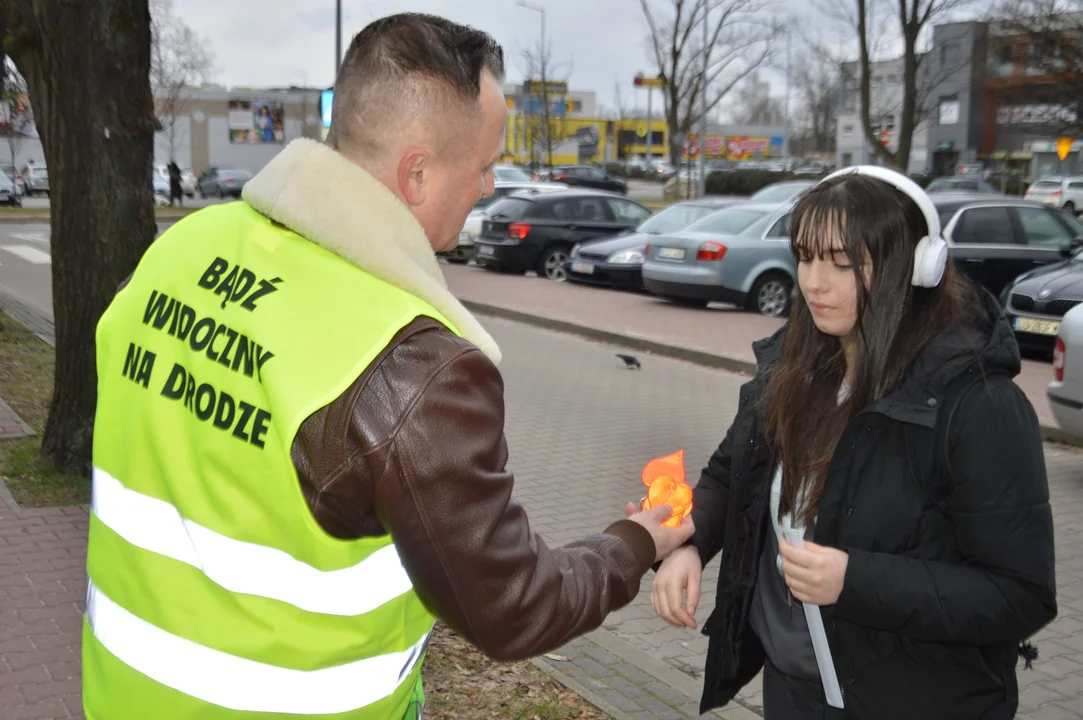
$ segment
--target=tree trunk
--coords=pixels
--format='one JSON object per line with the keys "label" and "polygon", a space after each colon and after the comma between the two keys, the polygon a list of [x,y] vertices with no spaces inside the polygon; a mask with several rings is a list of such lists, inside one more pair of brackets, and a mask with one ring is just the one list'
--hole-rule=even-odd
{"label": "tree trunk", "polygon": [[147,0],[99,0],[89,3],[60,0],[8,0],[1,6],[8,28],[7,49],[27,81],[50,178],[52,281],[56,342],[56,367],[53,399],[43,439],[42,460],[64,472],[89,475],[96,399],[95,326],[123,279],[130,274],[156,234],[151,182],[155,109],[150,88],[150,18]]}

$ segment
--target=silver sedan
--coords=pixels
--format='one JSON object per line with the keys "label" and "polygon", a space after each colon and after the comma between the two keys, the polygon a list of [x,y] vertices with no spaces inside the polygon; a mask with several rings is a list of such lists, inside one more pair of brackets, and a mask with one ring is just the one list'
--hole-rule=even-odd
{"label": "silver sedan", "polygon": [[1048,385],[1047,396],[1058,425],[1063,432],[1078,440],[1083,440],[1083,303],[1068,311],[1062,319],[1055,345],[1053,368],[1054,379]]}
{"label": "silver sedan", "polygon": [[738,204],[712,214],[679,232],[650,239],[642,272],[644,285],[649,292],[683,305],[704,306],[713,301],[724,302],[757,311],[766,316],[779,317],[788,314],[793,298],[796,274],[796,264],[790,249],[790,213],[793,201],[780,204]]}

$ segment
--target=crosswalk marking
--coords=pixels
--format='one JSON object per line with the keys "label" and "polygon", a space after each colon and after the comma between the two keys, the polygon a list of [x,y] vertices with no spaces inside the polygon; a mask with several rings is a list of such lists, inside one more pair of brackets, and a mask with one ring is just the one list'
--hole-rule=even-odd
{"label": "crosswalk marking", "polygon": [[10,233],[10,237],[27,242],[49,244],[48,232],[29,232],[27,233]]}
{"label": "crosswalk marking", "polygon": [[15,255],[32,264],[51,264],[51,255],[36,248],[25,245],[0,245],[0,248]]}

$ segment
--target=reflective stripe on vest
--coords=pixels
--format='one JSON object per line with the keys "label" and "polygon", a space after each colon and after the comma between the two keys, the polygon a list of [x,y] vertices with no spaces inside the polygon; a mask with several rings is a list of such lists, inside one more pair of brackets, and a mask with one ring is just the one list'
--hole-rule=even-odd
{"label": "reflective stripe on vest", "polygon": [[328,535],[311,514],[290,454],[301,423],[342,395],[403,327],[419,316],[429,316],[455,331],[431,305],[371,275],[237,202],[204,209],[177,223],[152,243],[129,281],[102,316],[96,333],[98,394],[94,439],[93,503],[88,550],[88,598],[83,633],[83,700],[89,720],[141,720],[146,717],[221,720],[319,716],[319,720],[400,720],[416,711],[420,697],[420,669],[434,620],[415,591],[389,535],[343,540]]}
{"label": "reflective stripe on vest", "polygon": [[363,614],[411,590],[412,585],[393,544],[378,550],[356,565],[336,571],[322,571],[295,559],[280,550],[232,539],[183,518],[171,504],[128,489],[101,468],[94,468],[92,506],[97,518],[132,545],[185,563],[199,569],[218,585],[227,590],[278,600],[311,612],[348,616]]}
{"label": "reflective stripe on vest", "polygon": [[93,633],[106,649],[127,665],[162,684],[221,707],[252,712],[270,712],[309,715],[345,712],[372,704],[388,696],[408,679],[423,656],[431,632],[405,651],[367,658],[354,662],[317,671],[298,671],[243,659],[205,647],[164,631],[128,612],[100,592],[91,581],[87,594],[87,617]]}

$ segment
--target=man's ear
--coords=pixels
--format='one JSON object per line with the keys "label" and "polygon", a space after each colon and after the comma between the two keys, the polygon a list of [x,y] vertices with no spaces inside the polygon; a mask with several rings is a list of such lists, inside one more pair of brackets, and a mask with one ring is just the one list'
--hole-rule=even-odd
{"label": "man's ear", "polygon": [[427,151],[420,147],[412,147],[400,160],[397,173],[398,183],[404,199],[410,206],[418,206],[425,202],[427,195],[427,182],[433,159]]}

